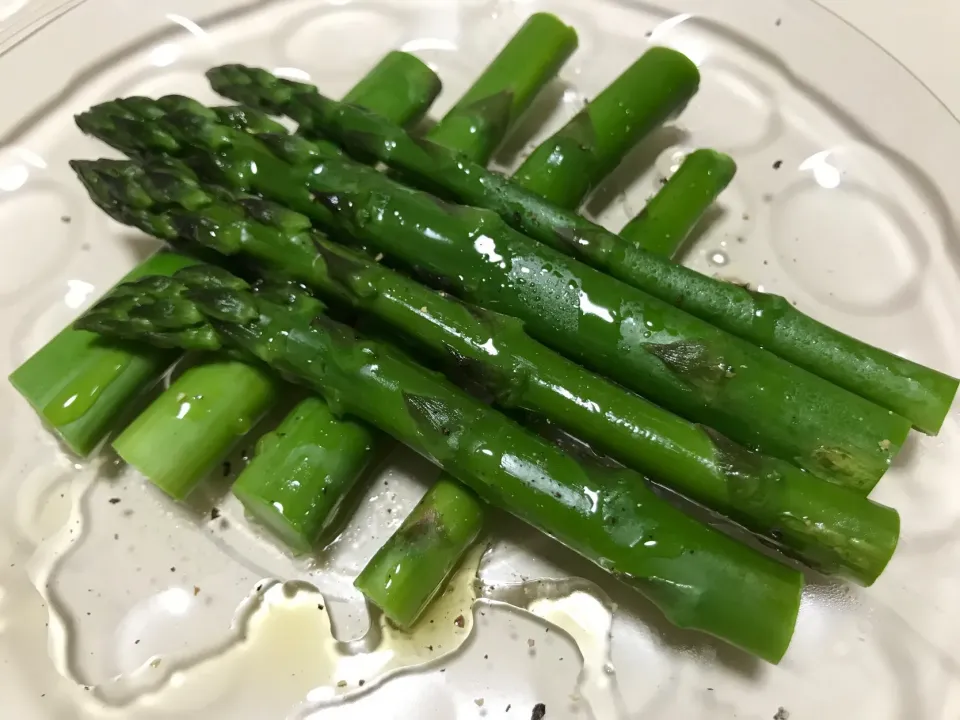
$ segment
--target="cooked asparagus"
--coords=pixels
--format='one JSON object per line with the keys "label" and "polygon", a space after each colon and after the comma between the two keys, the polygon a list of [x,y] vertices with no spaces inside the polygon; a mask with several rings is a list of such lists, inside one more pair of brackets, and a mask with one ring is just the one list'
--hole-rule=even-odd
{"label": "cooked asparagus", "polygon": [[252,355],[351,414],[374,425],[442,467],[489,502],[499,506],[554,537],[645,594],[677,625],[709,632],[774,663],[786,651],[798,611],[802,577],[795,571],[688,517],[651,491],[642,477],[628,470],[582,464],[385,344],[367,340],[325,315],[321,303],[302,296],[294,286],[270,287],[253,294],[241,280],[209,265],[179,271],[173,278],[148,278],[119,287],[78,320],[77,327],[128,339],[216,352],[228,345]]}
{"label": "cooked asparagus", "polygon": [[[369,153],[428,187],[438,188],[464,204],[495,209],[508,224],[556,250],[575,257],[659,299],[715,325],[910,420],[920,430],[937,433],[957,391],[957,379],[849,337],[803,314],[780,296],[753,291],[715,279],[647,253],[571,211],[562,210],[508,180],[425,140],[410,138],[399,129],[368,116],[360,110],[314,95],[301,98],[297,121],[310,114],[309,122],[354,152]],[[216,90],[227,97],[271,111],[273,95],[286,83],[260,70],[230,64],[207,72]],[[887,459],[879,455],[874,459],[884,464]]]}
{"label": "cooked asparagus", "polygon": [[[333,243],[318,232],[309,231],[309,219],[270,203],[220,189],[200,208],[202,188],[189,177],[189,169],[174,160],[145,167],[122,161],[77,161],[73,164],[97,204],[119,221],[132,224],[152,234],[179,233],[179,242],[246,258],[270,273],[299,281],[328,297],[373,317],[419,349],[445,364],[503,407],[532,411],[549,419],[617,459],[783,546],[788,552],[826,573],[842,574],[869,585],[883,569],[897,544],[899,521],[896,512],[871,503],[850,490],[823,481],[787,463],[753,453],[706,428],[688,423],[555,353],[528,337],[517,320],[460,304],[359,253]],[[166,201],[170,195],[191,198],[191,210]]]}
{"label": "cooked asparagus", "polygon": [[[174,151],[193,155],[202,173],[234,187],[248,187],[440,280],[468,301],[522,319],[534,337],[688,419],[713,427],[741,444],[790,461],[827,478],[867,491],[878,481],[909,431],[909,422],[663,302],[514,231],[493,211],[447,204],[426,193],[406,187],[373,170],[336,156],[325,160],[323,148],[314,145],[299,168],[282,161],[256,138],[215,123],[216,114],[193,102],[189,108],[177,100],[178,111],[154,120],[150,133],[138,137],[136,123],[122,123],[118,145],[136,143],[140,150],[153,149],[153,133],[160,132],[177,144]],[[84,115],[81,125],[109,143],[114,139],[116,111],[105,103]],[[285,136],[280,135],[275,152],[290,152]]]}

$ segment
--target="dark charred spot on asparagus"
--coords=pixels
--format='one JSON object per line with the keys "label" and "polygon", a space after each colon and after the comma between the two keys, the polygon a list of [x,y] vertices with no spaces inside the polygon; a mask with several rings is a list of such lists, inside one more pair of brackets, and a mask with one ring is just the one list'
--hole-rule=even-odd
{"label": "dark charred spot on asparagus", "polygon": [[446,365],[450,378],[458,385],[474,396],[486,402],[496,402],[503,380],[502,376],[494,372],[488,364],[464,355],[449,345],[445,345],[448,361]]}

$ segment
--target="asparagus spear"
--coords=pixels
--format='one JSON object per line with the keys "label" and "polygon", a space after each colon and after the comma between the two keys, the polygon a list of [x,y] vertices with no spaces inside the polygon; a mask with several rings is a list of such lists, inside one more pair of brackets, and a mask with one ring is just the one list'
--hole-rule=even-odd
{"label": "asparagus spear", "polygon": [[529,18],[457,103],[429,133],[428,137],[442,146],[454,149],[481,164],[487,164],[508,132],[544,85],[555,77],[560,68],[577,47],[577,33],[553,15],[546,13],[534,13]]}
{"label": "asparagus spear", "polygon": [[361,423],[335,417],[325,402],[315,397],[307,397],[298,403],[275,430],[263,436],[257,445],[255,456],[233,484],[233,491],[249,513],[296,551],[308,552],[338,516],[337,510],[384,443],[384,437]]}
{"label": "asparagus spear", "polygon": [[[109,342],[94,334],[68,327],[60,332],[12,373],[9,378],[11,383],[72,452],[84,458],[94,450],[129,406],[130,402],[155,382],[177,357],[177,353],[128,343]],[[194,262],[189,257],[172,253],[159,253],[149,258],[123,279],[130,280],[143,276],[169,274]]]}
{"label": "asparagus spear", "polygon": [[688,155],[667,182],[635,218],[626,224],[619,234],[620,238],[636,247],[663,258],[670,259],[675,255],[702,215],[732,180],[736,171],[736,165],[732,158],[722,153],[706,149],[698,149]]}
{"label": "asparagus spear", "polygon": [[555,204],[567,208],[576,208],[596,184],[616,167],[629,149],[668,118],[682,109],[698,89],[700,76],[696,65],[683,54],[669,48],[655,47],[646,52],[560,130],[536,148],[513,176],[517,184]]}
{"label": "asparagus spear", "polygon": [[[783,546],[787,552],[827,573],[843,574],[867,585],[877,578],[895,549],[900,523],[895,511],[873,504],[846,488],[827,483],[787,463],[750,452],[709,429],[686,422],[555,353],[528,337],[517,320],[469,307],[433,291],[359,253],[333,243],[317,232],[308,232],[309,220],[287,209],[220,189],[208,195],[205,207],[199,207],[201,189],[181,162],[167,161],[144,166],[118,161],[74,161],[73,165],[96,203],[114,218],[166,239],[179,232],[179,242],[246,258],[273,275],[286,276],[373,317],[403,339],[457,371],[465,370],[474,384],[502,407],[531,411],[549,419],[632,468],[647,473],[676,490]],[[394,617],[415,603],[402,592],[394,609],[379,595],[373,599]],[[189,209],[166,200],[170,195],[193,198]]]}
{"label": "asparagus spear", "polygon": [[[188,370],[178,383],[148,407],[114,442],[114,448],[125,461],[176,498],[181,499],[210,472],[240,436],[223,428],[251,427],[283,394],[283,385],[269,378],[260,367],[249,366],[230,360]],[[397,123],[409,122],[420,118],[441,90],[439,78],[417,58],[402,52],[390,52],[346,95],[346,100]],[[260,132],[285,132],[283,126],[261,113],[241,108],[221,108],[217,117],[225,123],[241,123]],[[338,435],[337,422],[322,408],[309,406],[314,416],[303,423],[303,427],[324,428],[334,437]],[[126,119],[155,115],[152,103],[144,98],[125,103]],[[355,452],[358,456],[339,458],[342,467],[363,467],[366,463],[363,444],[343,445],[342,453]],[[176,398],[183,394],[204,398],[191,413],[188,423],[181,415],[181,402]],[[334,454],[316,453],[318,461],[331,462],[331,474],[337,466],[332,461]],[[328,474],[328,468],[317,466],[316,473],[322,478]],[[302,518],[291,517],[290,522],[298,526],[304,522]],[[249,507],[255,505],[250,498],[251,486],[247,493]],[[327,509],[334,509],[338,506],[331,502]]]}
{"label": "asparagus spear", "polygon": [[446,475],[432,486],[398,529],[366,565],[353,584],[394,623],[404,629],[410,629],[429,603],[443,587],[465,553],[476,540],[483,526],[484,506],[471,491]]}
{"label": "asparagus spear", "polygon": [[[622,283],[510,229],[495,212],[448,205],[423,192],[404,187],[380,173],[338,157],[312,162],[324,156],[323,148],[314,147],[300,168],[281,161],[254,137],[219,126],[194,108],[155,119],[150,132],[162,131],[177,143],[177,152],[199,153],[197,167],[224,183],[257,191],[441,280],[468,301],[523,319],[531,335],[613,378],[684,417],[713,427],[744,445],[793,462],[809,470],[866,492],[880,478],[909,431],[909,422],[632,287]],[[113,139],[113,109],[106,103],[88,112],[82,123],[109,143]],[[305,144],[301,138],[294,148],[282,134],[272,147],[281,154]],[[128,125],[124,140],[137,139],[134,124]],[[151,150],[151,134],[144,135],[141,148]]]}
{"label": "asparagus spear", "polygon": [[647,595],[675,624],[708,632],[774,663],[780,659],[789,642],[798,609],[802,579],[799,573],[684,515],[650,490],[642,477],[629,470],[587,466],[579,463],[437,375],[422,368],[388,345],[360,338],[351,329],[328,318],[319,302],[299,297],[295,287],[268,288],[253,294],[242,281],[215,267],[205,266],[178,272],[173,278],[149,278],[119,287],[76,323],[82,328],[127,339],[216,351],[228,345],[256,356],[288,378],[300,382],[347,412],[376,426],[442,467],[488,502],[496,504],[562,542]]}
{"label": "asparagus spear", "polygon": [[[551,79],[576,46],[576,34],[551,15],[537,14],[530,18],[484,72],[464,97],[428,135],[445,146],[457,149],[475,161],[486,162],[508,131],[542,86]],[[371,596],[390,618],[405,617],[404,624],[411,625],[415,617],[407,614],[411,608],[421,612],[440,588],[424,582],[411,585],[394,582],[377,589],[371,585]],[[468,537],[459,546],[449,545],[429,549],[429,543],[418,552],[417,561],[407,565],[413,576],[427,575],[439,584],[446,579],[444,575],[436,576],[431,570],[433,558],[440,557],[453,566],[458,556],[448,555],[454,548],[461,554],[469,548]],[[453,506],[457,496],[449,493],[440,495],[428,494],[420,511],[462,515],[467,516],[477,511],[465,490],[460,511]],[[262,127],[251,127],[248,113],[239,113],[223,119],[226,125],[241,125],[248,131],[260,133],[267,130]],[[450,505],[445,509],[429,507],[432,500],[445,497]],[[403,535],[393,541],[394,552]],[[370,578],[381,577],[372,568]],[[296,104],[296,95],[292,94],[288,101]],[[315,92],[314,88],[306,87],[304,91]]]}
{"label": "asparagus spear", "polygon": [[[124,344],[106,343],[90,334],[66,328],[12,373],[9,380],[72,452],[84,457],[95,449],[109,432],[115,429],[134,399],[155,383],[176,358],[178,354]],[[439,92],[439,79],[428,67],[412,56],[395,52],[389,54],[345,97],[345,101],[372,109],[400,124],[417,119],[424,112]],[[190,261],[169,253],[149,258],[131,272],[126,278],[172,272]],[[393,95],[399,86],[409,90],[402,97]]]}
{"label": "asparagus spear", "polygon": [[[314,95],[302,96],[296,119],[323,129],[353,152],[368,152],[426,186],[437,187],[465,204],[495,209],[511,226],[565,254],[570,254],[619,279],[773,353],[910,420],[920,431],[937,433],[955,395],[959,381],[944,374],[856,340],[802,314],[781,296],[756,292],[712,278],[643,251],[572,212],[562,210],[503,178],[423,139],[413,139],[358,110]],[[262,71],[230,64],[207,72],[218,93],[272,111],[272,98],[285,83]]]}

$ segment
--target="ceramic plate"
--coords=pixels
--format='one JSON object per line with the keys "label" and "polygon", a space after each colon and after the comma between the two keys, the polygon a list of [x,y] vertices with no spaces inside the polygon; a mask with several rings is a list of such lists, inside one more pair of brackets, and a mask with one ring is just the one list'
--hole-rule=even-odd
{"label": "ceramic plate", "polygon": [[[16,393],[4,383],[4,425],[0,440],[0,686],[5,718],[341,718],[526,718],[543,702],[548,720],[589,717],[605,719],[845,718],[951,720],[960,716],[960,505],[957,410],[937,438],[914,435],[874,495],[902,514],[903,532],[898,554],[869,591],[810,576],[793,645],[780,666],[766,665],[707,637],[671,629],[653,607],[552,543],[503,518],[492,524],[487,555],[475,554],[417,634],[405,638],[371,621],[350,580],[437,474],[410,454],[395,453],[334,545],[316,558],[294,559],[249,523],[226,495],[216,519],[177,507],[108,455],[81,465],[63,452]],[[686,148],[708,145],[732,153],[741,171],[691,246],[685,261],[704,272],[783,294],[806,312],[873,343],[957,375],[960,370],[960,252],[954,218],[960,196],[958,123],[916,79],[867,39],[815,4],[794,0],[552,1],[310,0],[239,4],[229,0],[92,1],[26,4],[2,33],[0,132],[0,348],[4,373],[13,369],[155,247],[155,242],[111,223],[93,207],[67,168],[67,159],[110,154],[74,128],[71,115],[118,95],[180,93],[214,101],[201,72],[217,62],[241,61],[308,78],[336,97],[390,48],[404,48],[436,67],[446,88],[431,114],[440,116],[531,11],[552,10],[578,29],[581,47],[501,151],[496,163],[511,169],[535,142],[562,124],[650,44],[666,44],[687,53],[702,69],[702,90],[679,119],[644,142],[586,205],[584,211],[615,230],[640,209]]]}

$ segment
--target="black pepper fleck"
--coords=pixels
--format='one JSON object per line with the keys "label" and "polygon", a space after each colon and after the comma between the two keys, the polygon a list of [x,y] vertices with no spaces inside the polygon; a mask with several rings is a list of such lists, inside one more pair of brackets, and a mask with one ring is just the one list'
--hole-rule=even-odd
{"label": "black pepper fleck", "polygon": [[775,22],[775,26],[779,27],[782,23],[782,19],[781,18],[777,18]]}
{"label": "black pepper fleck", "polygon": [[120,503],[121,499],[117,497],[115,497],[109,499],[109,503],[114,505]]}
{"label": "black pepper fleck", "polygon": [[63,215],[62,217],[61,215],[60,221],[65,224],[69,224],[72,220],[71,216],[67,215]]}
{"label": "black pepper fleck", "polygon": [[545,704],[541,703],[537,703],[533,708],[531,716],[531,720],[541,720],[546,716],[546,711]]}
{"label": "black pepper fleck", "polygon": [[776,160],[773,164],[772,166],[774,170],[779,170],[784,162],[781,160]]}
{"label": "black pepper fleck", "polygon": [[459,628],[463,628],[465,625],[465,620],[463,615],[461,614],[454,620],[454,624]]}
{"label": "black pepper fleck", "polygon": [[211,520],[215,520],[219,518],[221,514],[221,512],[218,507],[213,507],[210,512],[210,518]]}
{"label": "black pepper fleck", "polygon": [[176,572],[176,568],[177,567],[174,566],[170,567],[170,572]]}

